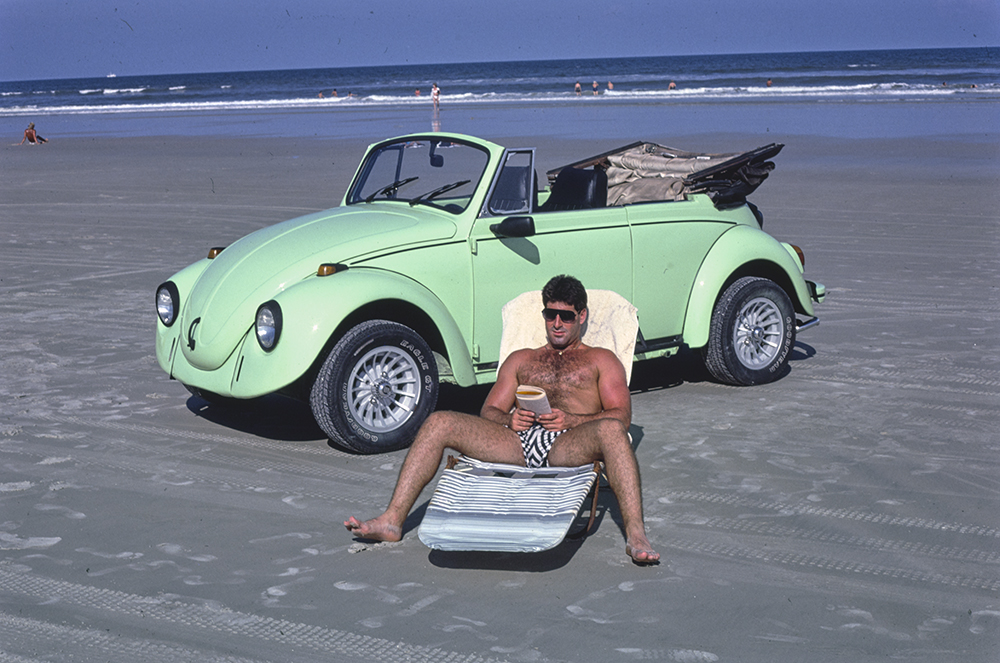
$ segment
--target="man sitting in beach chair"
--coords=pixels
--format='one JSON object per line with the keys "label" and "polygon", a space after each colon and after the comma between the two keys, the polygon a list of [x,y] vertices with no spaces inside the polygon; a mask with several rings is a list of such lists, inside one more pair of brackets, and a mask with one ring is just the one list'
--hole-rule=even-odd
{"label": "man sitting in beach chair", "polygon": [[[376,518],[362,522],[352,516],[343,524],[360,538],[388,541],[400,541],[404,521],[423,488],[433,479],[446,448],[488,462],[528,466],[576,466],[603,460],[609,482],[618,500],[626,535],[626,554],[640,564],[656,563],[660,558],[647,539],[643,518],[638,464],[627,433],[631,420],[631,403],[624,366],[610,350],[583,345],[581,335],[588,314],[586,290],[577,279],[565,275],[552,278],[542,291],[543,314],[547,342],[543,347],[522,349],[512,353],[499,368],[498,377],[478,417],[456,412],[434,412],[424,423],[406,456],[388,509]],[[515,391],[520,384],[530,384],[546,390],[552,413],[539,415],[516,407]]]}

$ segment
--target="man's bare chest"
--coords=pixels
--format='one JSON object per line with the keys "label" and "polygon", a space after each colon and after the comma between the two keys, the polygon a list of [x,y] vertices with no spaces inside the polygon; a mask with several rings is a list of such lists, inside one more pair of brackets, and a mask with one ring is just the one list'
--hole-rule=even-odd
{"label": "man's bare chest", "polygon": [[598,372],[586,353],[568,353],[564,355],[549,352],[540,353],[520,366],[518,370],[518,383],[533,385],[544,389],[549,396],[549,401],[555,404],[578,400],[582,395],[596,392]]}

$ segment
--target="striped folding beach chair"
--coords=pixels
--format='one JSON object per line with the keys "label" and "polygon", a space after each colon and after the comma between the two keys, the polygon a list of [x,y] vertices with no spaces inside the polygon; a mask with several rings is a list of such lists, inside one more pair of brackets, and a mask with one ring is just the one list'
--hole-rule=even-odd
{"label": "striped folding beach chair", "polygon": [[482,462],[468,457],[457,458],[452,456],[436,488],[418,531],[419,538],[431,548],[443,550],[478,550],[512,552],[536,552],[549,549],[559,544],[566,536],[589,492],[594,488],[594,496],[589,527],[593,520],[597,500],[596,482],[600,467],[599,463],[570,468],[563,467],[529,468],[512,465]]}
{"label": "striped folding beach chair", "polygon": [[[463,456],[450,458],[428,505],[418,532],[419,539],[430,548],[451,551],[539,552],[555,547],[566,537],[588,494],[593,490],[588,532],[594,520],[597,500],[597,481],[602,465],[598,462],[578,467],[529,468],[513,465],[484,462]],[[604,290],[588,290],[588,319],[582,338],[587,345],[609,348],[620,358],[629,380],[638,329],[637,310],[618,293]],[[538,319],[542,304],[540,290],[520,295],[504,306],[500,362],[516,349],[543,346],[546,341],[544,327]]]}

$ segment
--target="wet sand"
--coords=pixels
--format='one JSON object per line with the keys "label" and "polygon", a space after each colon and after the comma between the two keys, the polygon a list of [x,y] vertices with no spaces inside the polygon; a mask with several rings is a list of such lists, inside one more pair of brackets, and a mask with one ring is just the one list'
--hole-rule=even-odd
{"label": "wet sand", "polygon": [[[849,141],[790,136],[706,135],[660,140],[684,149],[738,150],[777,140],[788,143],[770,180],[751,198],[766,214],[765,230],[805,249],[808,274],[829,288],[819,326],[800,335],[789,374],[773,385],[735,389],[710,382],[691,356],[637,365],[633,378],[634,426],[649,533],[666,563],[646,569],[628,563],[614,499],[603,490],[595,533],[539,555],[444,554],[427,550],[416,537],[425,492],[398,545],[357,542],[340,524],[348,515],[374,516],[390,495],[404,452],[362,458],[331,448],[302,404],[271,397],[239,411],[208,405],[162,374],[153,355],[153,288],[179,268],[263,225],[337,204],[368,140],[138,138],[56,140],[42,147],[0,147],[0,661],[70,660],[145,661],[759,661],[992,660],[1000,646],[1000,235],[1000,154],[992,143],[942,138]],[[619,145],[620,141],[565,141],[527,136],[504,143],[539,147],[540,171]],[[440,406],[476,410],[484,391],[448,389]]]}

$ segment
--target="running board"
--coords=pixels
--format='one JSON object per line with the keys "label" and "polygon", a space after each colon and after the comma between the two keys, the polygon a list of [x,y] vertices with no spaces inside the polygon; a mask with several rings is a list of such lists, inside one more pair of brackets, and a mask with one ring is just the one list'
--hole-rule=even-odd
{"label": "running board", "polygon": [[634,353],[637,355],[664,349],[678,347],[682,344],[682,336],[680,335],[647,340],[644,338],[641,329],[638,330]]}

